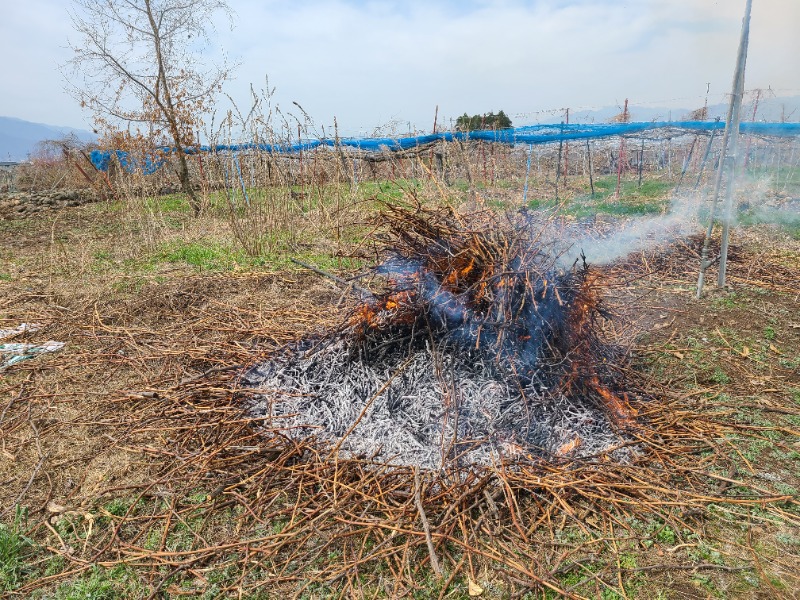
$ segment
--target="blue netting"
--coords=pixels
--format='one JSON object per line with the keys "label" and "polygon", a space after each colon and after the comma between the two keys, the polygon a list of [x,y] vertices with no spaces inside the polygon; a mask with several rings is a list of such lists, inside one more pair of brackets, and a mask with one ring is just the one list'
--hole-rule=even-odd
{"label": "blue netting", "polygon": [[[145,174],[149,174],[153,173],[162,167],[165,163],[165,159],[160,156],[149,155],[140,160],[136,158],[129,153],[121,150],[109,151],[105,151],[93,150],[90,155],[91,162],[100,171],[107,172],[111,161],[112,155],[115,155],[119,163],[127,172],[131,173],[140,171]],[[161,148],[157,149],[169,151],[171,148]]]}
{"label": "blue netting", "polygon": [[[396,138],[345,138],[338,141],[340,146],[368,152],[401,151],[428,145],[440,141],[452,141],[475,140],[511,144],[542,144],[562,141],[636,135],[648,131],[663,129],[676,130],[687,133],[698,133],[724,129],[726,123],[719,121],[683,121],[679,122],[637,122],[633,123],[536,125],[489,131],[451,132]],[[279,154],[289,154],[312,150],[321,146],[336,147],[336,141],[329,139],[303,141],[295,144],[260,144],[250,143],[230,145],[203,146],[185,149],[186,154],[260,151]],[[800,136],[800,123],[755,123],[741,123],[740,130],[743,134],[764,135],[782,137]],[[133,158],[126,152],[117,149],[114,153],[122,167],[129,172],[141,171],[145,174],[152,174],[164,164],[164,158],[151,156],[140,159]],[[113,153],[95,150],[91,154],[92,163],[101,171],[107,171]],[[173,151],[171,147],[166,146],[155,149],[162,155]]]}

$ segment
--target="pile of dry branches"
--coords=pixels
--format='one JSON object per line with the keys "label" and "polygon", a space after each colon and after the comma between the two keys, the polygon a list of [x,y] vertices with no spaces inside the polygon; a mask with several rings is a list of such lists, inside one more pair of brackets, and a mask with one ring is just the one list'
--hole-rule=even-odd
{"label": "pile of dry branches", "polygon": [[291,440],[313,436],[319,444],[330,444],[350,455],[367,456],[378,461],[436,469],[446,468],[451,462],[488,465],[511,458],[514,462],[564,455],[589,456],[608,451],[618,460],[627,460],[629,452],[625,431],[636,424],[636,411],[631,408],[621,376],[625,352],[601,339],[602,319],[607,316],[600,303],[601,278],[584,264],[559,267],[554,242],[547,242],[525,215],[502,219],[488,212],[462,217],[449,210],[404,209],[393,205],[383,213],[380,223],[388,234],[383,251],[385,259],[373,272],[383,280],[381,292],[360,291],[363,298],[340,328],[324,336],[292,344],[245,373],[240,383],[255,392],[248,402],[253,416],[264,417],[264,426],[271,431],[282,429]]}
{"label": "pile of dry branches", "polygon": [[[77,411],[69,427],[91,427],[113,453],[131,455],[142,477],[119,484],[109,480],[85,490],[80,481],[66,501],[81,502],[96,520],[76,518],[88,531],[80,545],[70,547],[44,515],[31,533],[64,559],[64,570],[32,581],[16,591],[21,596],[100,566],[128,565],[145,578],[154,598],[164,591],[229,596],[265,593],[376,594],[391,597],[441,590],[441,597],[467,582],[493,582],[507,594],[553,591],[569,598],[609,589],[625,596],[625,584],[643,570],[759,569],[757,560],[730,567],[704,562],[677,562],[652,551],[634,567],[620,562],[620,549],[641,539],[636,523],[656,522],[676,533],[676,545],[690,544],[692,532],[703,530],[706,506],[718,502],[729,508],[763,506],[796,524],[790,497],[745,484],[735,472],[728,436],[760,434],[735,425],[725,412],[710,413],[702,389],[674,395],[626,368],[623,377],[637,424],[625,432],[636,451],[624,463],[609,461],[607,455],[558,455],[479,466],[454,463],[441,472],[378,463],[370,458],[331,452],[311,438],[292,438],[280,427],[265,432],[263,417],[254,417],[236,384],[243,365],[276,356],[287,343],[320,325],[319,306],[284,307],[272,310],[270,320],[255,324],[255,312],[218,301],[220,289],[235,287],[246,297],[254,292],[244,276],[183,282],[174,290],[161,289],[137,303],[110,307],[97,302],[84,314],[59,311],[40,320],[70,319],[75,331],[51,332],[74,341],[70,352],[47,372],[30,360],[18,374],[21,382],[0,416],[7,451],[40,450],[40,464],[17,499],[43,512],[61,472],[73,464],[49,465],[49,452],[64,431],[45,419],[56,394],[44,386],[62,369],[86,388],[92,372],[125,372],[142,387],[101,394],[92,414]],[[131,499],[124,511],[108,512],[106,502],[122,497]],[[626,275],[646,275],[646,260],[626,265]],[[760,274],[753,259],[749,276],[768,286],[773,275]],[[50,473],[36,504],[30,494],[40,485],[37,473]],[[378,293],[373,303],[387,311],[388,291]],[[677,254],[670,264],[686,264],[686,254]],[[57,402],[83,402],[86,393]],[[578,536],[566,542],[560,533],[569,530]],[[38,436],[34,441],[22,435],[28,428]],[[376,335],[358,321],[362,335]],[[270,285],[266,275],[252,286]]]}

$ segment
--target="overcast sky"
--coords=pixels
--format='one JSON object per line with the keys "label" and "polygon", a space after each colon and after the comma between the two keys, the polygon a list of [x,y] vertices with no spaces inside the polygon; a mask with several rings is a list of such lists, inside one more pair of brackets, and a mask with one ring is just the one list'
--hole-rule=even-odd
{"label": "overcast sky", "polygon": [[[242,105],[247,105],[250,84],[263,89],[266,76],[276,89],[274,100],[287,112],[297,100],[319,126],[331,127],[334,115],[345,134],[368,134],[392,121],[398,130],[430,130],[437,104],[441,123],[447,124],[460,114],[504,110],[517,125],[532,123],[565,106],[576,110],[621,104],[627,96],[636,105],[690,108],[702,107],[708,82],[711,103],[723,101],[731,83],[745,0],[229,0],[235,14],[233,31],[221,26],[212,39],[239,66],[225,90]],[[0,115],[57,125],[91,128],[92,120],[64,90],[65,80],[58,67],[70,58],[68,39],[75,38],[68,15],[69,0],[29,0],[5,3],[0,14],[0,51],[3,58]],[[746,88],[772,88],[777,95],[800,95],[800,0],[754,0]]]}

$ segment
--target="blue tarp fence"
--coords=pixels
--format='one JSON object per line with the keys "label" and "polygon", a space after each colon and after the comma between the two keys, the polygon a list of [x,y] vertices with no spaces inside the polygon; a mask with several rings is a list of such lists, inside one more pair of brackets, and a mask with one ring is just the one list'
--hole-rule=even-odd
{"label": "blue tarp fence", "polygon": [[[193,147],[185,149],[186,154],[207,153],[235,153],[255,151],[279,154],[296,154],[322,147],[344,147],[366,152],[402,151],[425,146],[440,141],[464,141],[471,140],[510,144],[542,144],[563,141],[596,139],[617,136],[630,136],[661,129],[678,130],[685,133],[702,133],[725,129],[725,123],[720,121],[671,121],[598,124],[561,124],[535,125],[497,130],[480,130],[465,132],[446,132],[417,136],[394,138],[341,138],[337,141],[333,139],[305,140],[295,144],[258,144],[252,143]],[[90,159],[98,170],[107,171],[114,155],[122,167],[129,172],[141,171],[145,174],[151,174],[160,168],[165,162],[162,156],[175,150],[167,145],[156,149],[157,153],[139,160],[125,151],[92,151]],[[744,134],[783,137],[800,136],[800,123],[760,122],[741,123],[740,132]]]}

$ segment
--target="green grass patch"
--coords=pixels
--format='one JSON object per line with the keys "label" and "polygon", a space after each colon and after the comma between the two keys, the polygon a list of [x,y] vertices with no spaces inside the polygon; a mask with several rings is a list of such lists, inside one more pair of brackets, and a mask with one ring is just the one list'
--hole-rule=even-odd
{"label": "green grass patch", "polygon": [[125,515],[130,509],[132,505],[132,502],[126,499],[120,498],[116,498],[107,503],[104,508],[107,512],[114,516],[121,517]]}
{"label": "green grass patch", "polygon": [[558,206],[559,203],[553,199],[547,199],[535,198],[528,201],[527,207],[533,210],[550,210]]}
{"label": "green grass patch", "polygon": [[17,588],[33,571],[27,558],[36,550],[33,542],[25,533],[27,517],[27,511],[21,507],[17,506],[12,524],[0,523],[0,592],[10,592]]}
{"label": "green grass patch", "polygon": [[723,296],[717,297],[712,300],[712,304],[715,308],[728,309],[732,309],[737,307],[742,300],[736,292],[729,292]]}
{"label": "green grass patch", "polygon": [[145,199],[145,208],[155,211],[160,211],[166,213],[191,213],[192,211],[187,198],[184,194],[170,194],[161,196],[152,197]]}
{"label": "green grass patch", "polygon": [[9,234],[21,233],[30,229],[35,222],[35,217],[25,217],[27,218],[13,219],[0,219],[0,233],[11,233]]}
{"label": "green grass patch", "polygon": [[[192,215],[193,211],[185,194],[181,192],[149,197],[144,199],[144,207],[148,210],[165,214],[172,214],[176,216]],[[206,202],[206,207],[213,211],[221,209],[227,208],[227,202],[224,190],[210,192],[204,199],[198,191],[198,198],[202,202]],[[254,192],[248,189],[248,195]],[[235,188],[240,192],[239,188]]]}
{"label": "green grass patch", "polygon": [[365,265],[363,260],[354,258],[334,256],[328,253],[300,250],[293,252],[288,248],[282,249],[277,252],[269,252],[256,256],[250,256],[236,248],[213,241],[203,241],[194,242],[172,242],[164,245],[153,258],[153,262],[184,263],[202,271],[216,272],[243,269],[262,268],[304,270],[290,259],[295,258],[321,269],[331,271],[360,269]]}
{"label": "green grass patch", "polygon": [[768,181],[771,186],[777,189],[780,189],[789,194],[797,194],[800,190],[800,167],[792,166],[783,166],[776,168],[773,166],[761,166],[763,167],[748,168],[745,174],[748,179],[754,182],[761,182]]}
{"label": "green grass patch", "polygon": [[621,198],[618,200],[609,200],[600,202],[596,206],[598,212],[603,212],[609,214],[623,216],[639,216],[651,214],[658,214],[662,212],[666,206],[664,202],[652,200],[646,200],[638,198]]}
{"label": "green grass patch", "polygon": [[109,200],[87,204],[86,206],[86,210],[91,213],[95,213],[101,215],[107,215],[110,213],[121,213],[128,209],[130,205],[124,200],[121,199],[117,200]]}
{"label": "green grass patch", "polygon": [[587,188],[577,195],[564,201],[535,198],[528,202],[528,207],[532,209],[548,209],[559,208],[566,214],[579,218],[591,217],[599,213],[621,216],[635,217],[663,213],[669,206],[671,189],[675,186],[673,182],[657,180],[645,180],[640,187],[637,181],[625,181],[621,183],[619,196],[616,195],[617,180],[615,176],[609,176],[596,179],[594,187],[595,191],[593,196]]}
{"label": "green grass patch", "polygon": [[250,260],[243,253],[225,245],[213,241],[191,242],[179,241],[166,244],[154,258],[159,261],[178,263],[185,263],[201,270],[214,271],[231,270],[236,266],[250,263]]}
{"label": "green grass patch", "polygon": [[50,597],[54,600],[115,600],[119,598],[136,598],[145,596],[146,589],[142,582],[138,579],[132,569],[123,565],[109,569],[94,566],[87,575],[59,586],[54,594]]}
{"label": "green grass patch", "polygon": [[[638,180],[624,180],[620,182],[620,188],[619,199],[631,198],[648,199],[666,199],[676,184],[671,181],[665,181],[657,179],[649,179],[642,181],[641,187],[638,183]],[[596,198],[606,198],[616,195],[617,179],[614,175],[598,178],[594,183]]]}
{"label": "green grass patch", "polygon": [[408,194],[417,191],[421,188],[421,183],[417,180],[397,180],[394,181],[362,182],[358,184],[358,193],[365,199],[372,199],[379,202],[391,204],[403,201],[404,197]]}
{"label": "green grass patch", "polygon": [[[756,206],[739,212],[737,216],[739,225],[745,227],[763,224],[772,224],[781,228],[785,231],[794,239],[800,240],[800,212],[761,206]],[[800,187],[797,192],[800,193]]]}

